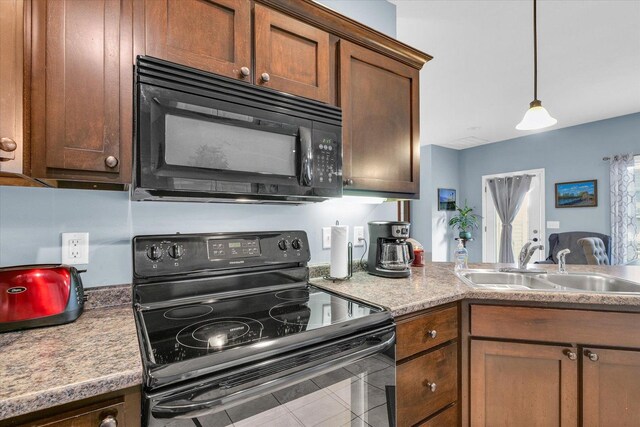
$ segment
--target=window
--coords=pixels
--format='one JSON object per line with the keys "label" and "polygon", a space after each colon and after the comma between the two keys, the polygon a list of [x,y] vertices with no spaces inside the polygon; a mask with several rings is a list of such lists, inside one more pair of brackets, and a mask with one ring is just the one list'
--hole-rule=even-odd
{"label": "window", "polygon": [[636,235],[634,241],[634,245],[636,249],[637,254],[636,259],[640,256],[640,155],[636,155],[634,158],[635,166],[634,170],[635,174],[636,205],[636,212],[637,226]]}

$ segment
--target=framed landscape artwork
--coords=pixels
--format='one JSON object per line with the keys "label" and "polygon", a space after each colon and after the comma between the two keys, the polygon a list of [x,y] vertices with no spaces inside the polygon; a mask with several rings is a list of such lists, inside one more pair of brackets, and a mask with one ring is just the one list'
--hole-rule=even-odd
{"label": "framed landscape artwork", "polygon": [[597,180],[588,180],[586,181],[581,181],[558,183],[555,184],[555,202],[556,208],[592,207],[596,207],[598,203],[597,184]]}
{"label": "framed landscape artwork", "polygon": [[456,204],[456,189],[448,189],[438,188],[438,211],[454,211]]}

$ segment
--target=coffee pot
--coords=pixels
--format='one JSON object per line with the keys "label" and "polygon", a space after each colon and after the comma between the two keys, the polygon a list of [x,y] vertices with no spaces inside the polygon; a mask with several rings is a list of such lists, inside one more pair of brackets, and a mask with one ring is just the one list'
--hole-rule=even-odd
{"label": "coffee pot", "polygon": [[412,244],[408,242],[410,223],[398,221],[374,221],[368,223],[371,246],[369,251],[367,271],[371,274],[386,277],[408,277],[411,273],[410,266],[414,259],[414,253]]}

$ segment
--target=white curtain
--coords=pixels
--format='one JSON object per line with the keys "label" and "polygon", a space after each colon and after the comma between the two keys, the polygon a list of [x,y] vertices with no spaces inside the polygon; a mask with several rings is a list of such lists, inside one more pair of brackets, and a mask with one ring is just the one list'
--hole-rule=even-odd
{"label": "white curtain", "polygon": [[638,258],[637,249],[635,239],[637,232],[636,201],[636,191],[634,167],[634,158],[632,154],[615,155],[610,161],[610,183],[611,205],[611,265],[624,264]]}
{"label": "white curtain", "polygon": [[488,184],[497,213],[502,223],[500,243],[499,258],[499,263],[514,263],[514,258],[512,244],[512,224],[530,187],[533,176],[529,175],[521,175],[502,178],[492,178],[488,180]]}

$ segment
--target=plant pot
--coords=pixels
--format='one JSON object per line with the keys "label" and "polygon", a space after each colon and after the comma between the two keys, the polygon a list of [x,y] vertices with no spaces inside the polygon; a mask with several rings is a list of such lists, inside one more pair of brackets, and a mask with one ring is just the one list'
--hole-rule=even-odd
{"label": "plant pot", "polygon": [[459,238],[463,239],[468,240],[472,238],[471,232],[467,231],[461,231],[459,234]]}

